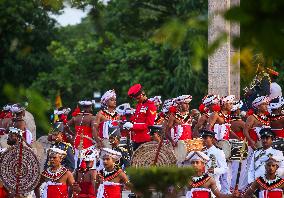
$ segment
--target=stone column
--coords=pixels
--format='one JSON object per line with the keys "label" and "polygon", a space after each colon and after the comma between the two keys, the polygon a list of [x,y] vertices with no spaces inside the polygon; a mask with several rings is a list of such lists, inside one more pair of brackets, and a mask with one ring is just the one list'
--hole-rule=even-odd
{"label": "stone column", "polygon": [[224,20],[221,13],[230,8],[231,5],[238,5],[240,0],[208,0],[208,13],[209,17],[208,36],[208,43],[210,44],[216,40],[223,32],[227,32],[227,37],[224,41],[215,52],[208,57],[208,94],[217,94],[221,96],[232,94],[236,95],[237,98],[239,98],[240,92],[240,83],[239,70],[240,64],[239,60],[233,64],[232,58],[236,59],[235,58],[237,52],[238,55],[239,50],[232,47],[231,43],[231,39],[233,35],[239,34],[240,30],[238,24],[230,24],[230,22]]}

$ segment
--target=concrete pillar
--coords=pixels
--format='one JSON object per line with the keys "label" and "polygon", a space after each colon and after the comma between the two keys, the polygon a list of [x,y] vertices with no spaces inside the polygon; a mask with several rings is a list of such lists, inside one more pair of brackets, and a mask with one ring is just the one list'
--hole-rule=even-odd
{"label": "concrete pillar", "polygon": [[229,22],[224,20],[221,13],[229,8],[233,5],[238,5],[240,0],[209,0],[208,3],[209,27],[208,28],[208,43],[210,44],[214,41],[225,31],[228,35],[226,39],[219,47],[215,52],[208,57],[208,94],[217,94],[223,96],[233,94],[238,98],[240,97],[240,64],[239,59],[234,65],[232,59],[239,53],[239,49],[234,49],[231,44],[231,39],[233,35],[237,35],[241,32],[238,24],[232,24]]}

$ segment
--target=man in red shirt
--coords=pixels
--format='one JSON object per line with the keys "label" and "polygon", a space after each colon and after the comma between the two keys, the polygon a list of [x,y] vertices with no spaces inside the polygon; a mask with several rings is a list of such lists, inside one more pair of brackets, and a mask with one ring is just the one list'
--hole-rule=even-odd
{"label": "man in red shirt", "polygon": [[129,88],[128,95],[131,99],[132,98],[136,99],[137,103],[136,110],[134,114],[133,118],[131,122],[126,122],[123,126],[123,128],[125,128],[129,130],[132,129],[133,135],[132,134],[133,146],[133,150],[135,150],[142,144],[151,141],[151,138],[149,132],[149,126],[153,126],[156,116],[156,107],[154,103],[148,99],[141,85],[140,84],[136,84]]}

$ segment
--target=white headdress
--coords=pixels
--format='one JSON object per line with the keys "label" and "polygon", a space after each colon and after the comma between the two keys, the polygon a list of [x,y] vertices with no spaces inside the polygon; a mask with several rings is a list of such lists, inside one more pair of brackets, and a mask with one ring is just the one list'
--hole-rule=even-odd
{"label": "white headdress", "polygon": [[116,98],[116,94],[114,90],[109,90],[105,92],[101,98],[101,104],[102,104],[106,105],[107,101],[111,98]]}
{"label": "white headdress", "polygon": [[59,109],[54,110],[54,114],[57,115],[62,115],[63,114],[68,115],[70,113],[71,109],[69,108],[63,108],[65,109],[57,110]]}
{"label": "white headdress", "polygon": [[48,151],[49,154],[54,153],[62,155],[67,155],[66,151],[62,150],[61,149],[54,146],[54,147],[49,148]]}
{"label": "white headdress", "polygon": [[167,113],[168,112],[170,107],[173,106],[174,106],[175,102],[174,104],[175,98],[172,99],[169,99],[165,100],[163,104],[162,111],[163,113]]}
{"label": "white headdress", "polygon": [[284,98],[281,96],[279,96],[271,100],[269,105],[270,109],[277,109],[283,106],[284,104]]}
{"label": "white headdress", "polygon": [[78,104],[82,106],[89,106],[93,104],[93,102],[88,100],[81,100],[83,101],[79,101]]}
{"label": "white headdress", "polygon": [[191,151],[187,156],[185,160],[186,161],[190,161],[188,162],[200,160],[204,162],[205,164],[208,160],[209,162],[209,157],[204,153],[200,151]]}
{"label": "white headdress", "polygon": [[175,101],[177,104],[182,103],[190,103],[192,99],[192,96],[190,95],[182,95],[178,97],[175,99]]}
{"label": "white headdress", "polygon": [[261,97],[257,97],[252,103],[252,105],[255,109],[256,108],[260,105],[264,103],[268,103],[269,102],[269,98],[265,96],[259,96]]}
{"label": "white headdress", "polygon": [[6,111],[10,111],[11,110],[11,106],[13,105],[9,104],[5,104],[7,105],[3,106],[3,110]]}
{"label": "white headdress", "polygon": [[115,161],[118,161],[122,156],[122,154],[121,153],[116,151],[109,148],[103,148],[101,151],[101,158],[105,157],[103,156],[108,156],[112,157]]}
{"label": "white headdress", "polygon": [[154,102],[156,106],[160,106],[162,103],[161,96],[154,96],[153,98],[149,98],[150,101]]}
{"label": "white headdress", "polygon": [[88,150],[86,150],[83,154],[83,159],[86,161],[94,161],[98,158],[99,154],[99,151],[98,150],[90,149]]}
{"label": "white headdress", "polygon": [[19,113],[25,110],[25,108],[19,104],[13,104],[10,108],[11,112],[14,113]]}
{"label": "white headdress", "polygon": [[219,100],[219,96],[217,95],[207,95],[207,97],[206,95],[204,99],[203,97],[203,102],[202,103],[206,106],[208,106],[212,104],[218,104],[220,99]]}
{"label": "white headdress", "polygon": [[9,133],[12,133],[17,134],[21,136],[23,136],[23,135],[25,131],[22,130],[14,127],[9,127]]}
{"label": "white headdress", "polygon": [[239,101],[235,101],[231,110],[231,111],[235,111],[242,108],[243,104],[243,103],[240,99]]}
{"label": "white headdress", "polygon": [[272,161],[276,162],[278,166],[279,166],[282,161],[284,160],[283,156],[273,155],[264,155],[264,156],[260,158],[261,163],[262,162],[266,162],[266,163],[272,160]]}
{"label": "white headdress", "polygon": [[229,96],[225,96],[221,98],[221,102],[222,104],[227,103],[233,103],[235,99],[235,95],[227,95]]}

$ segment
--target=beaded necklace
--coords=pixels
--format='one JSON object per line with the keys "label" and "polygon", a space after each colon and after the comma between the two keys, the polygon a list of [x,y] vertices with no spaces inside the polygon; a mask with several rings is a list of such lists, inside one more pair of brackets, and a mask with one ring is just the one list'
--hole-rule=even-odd
{"label": "beaded necklace", "polygon": [[260,122],[264,125],[266,126],[270,126],[270,121],[268,117],[264,115],[253,114],[254,117]]}
{"label": "beaded necklace", "polygon": [[224,122],[226,123],[230,123],[231,122],[231,118],[230,114],[224,114],[221,110],[218,115],[222,118],[223,118]]}
{"label": "beaded necklace", "polygon": [[122,171],[122,169],[115,167],[113,171],[107,171],[104,169],[99,172],[99,176],[102,177],[103,181],[110,181],[112,180],[119,175]]}
{"label": "beaded necklace", "polygon": [[280,120],[284,118],[284,115],[279,114],[281,115],[271,114],[269,117],[269,118],[271,121],[275,121]]}
{"label": "beaded necklace", "polygon": [[202,176],[196,177],[192,177],[192,182],[191,186],[194,188],[200,187],[201,186],[205,184],[210,178],[211,177],[207,174],[203,174]]}
{"label": "beaded necklace", "polygon": [[106,117],[108,120],[118,120],[118,116],[119,117],[117,112],[116,111],[112,112],[107,111],[109,110],[104,109],[103,111],[102,109],[102,115]]}
{"label": "beaded necklace", "polygon": [[189,123],[191,123],[191,119],[192,121],[190,113],[188,111],[187,113],[183,115],[179,112],[176,112],[174,115],[174,117],[184,124]]}
{"label": "beaded necklace", "polygon": [[68,170],[68,169],[62,166],[61,167],[56,170],[57,171],[52,171],[50,167],[43,171],[42,175],[47,178],[53,181],[56,181],[60,179]]}
{"label": "beaded necklace", "polygon": [[284,179],[283,179],[276,175],[276,178],[272,180],[265,179],[267,178],[265,177],[260,177],[256,179],[257,183],[266,190],[271,190],[279,187],[284,183]]}

